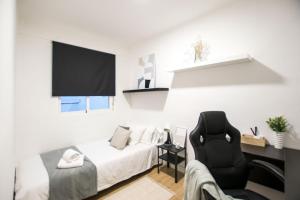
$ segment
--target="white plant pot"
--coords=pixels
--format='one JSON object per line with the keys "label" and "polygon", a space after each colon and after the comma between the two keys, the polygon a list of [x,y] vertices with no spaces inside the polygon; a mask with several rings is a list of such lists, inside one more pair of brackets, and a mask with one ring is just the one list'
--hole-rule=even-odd
{"label": "white plant pot", "polygon": [[275,131],[274,138],[274,145],[276,149],[282,149],[283,147],[284,137],[285,133],[283,132],[280,133],[276,132]]}

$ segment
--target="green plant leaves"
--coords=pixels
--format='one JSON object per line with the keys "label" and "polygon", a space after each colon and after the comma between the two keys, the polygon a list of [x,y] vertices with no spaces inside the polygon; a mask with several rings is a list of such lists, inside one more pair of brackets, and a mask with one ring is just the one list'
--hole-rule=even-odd
{"label": "green plant leaves", "polygon": [[269,118],[266,122],[272,130],[278,133],[281,133],[286,131],[287,129],[288,123],[286,119],[282,116],[278,116],[280,117]]}

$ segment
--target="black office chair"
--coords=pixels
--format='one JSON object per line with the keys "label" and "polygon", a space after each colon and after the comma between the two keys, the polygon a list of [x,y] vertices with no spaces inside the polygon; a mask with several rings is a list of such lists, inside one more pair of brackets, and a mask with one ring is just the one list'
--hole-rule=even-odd
{"label": "black office chair", "polygon": [[[205,164],[215,179],[217,183],[224,192],[226,194],[238,198],[249,200],[266,200],[268,199],[250,190],[244,190],[247,182],[250,169],[254,167],[260,167],[275,175],[280,181],[284,182],[283,171],[277,167],[264,161],[256,160],[249,162],[246,160],[241,150],[240,143],[240,132],[229,123],[224,112],[220,111],[211,111],[207,112],[201,112],[198,123],[195,129],[191,132],[189,137],[195,153],[195,159]],[[212,197],[207,199],[213,199]]]}

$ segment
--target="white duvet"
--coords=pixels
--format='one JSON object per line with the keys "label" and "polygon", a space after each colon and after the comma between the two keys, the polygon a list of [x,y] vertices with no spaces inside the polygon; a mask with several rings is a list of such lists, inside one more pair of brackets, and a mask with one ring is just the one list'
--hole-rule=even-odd
{"label": "white duvet", "polygon": [[[123,150],[118,150],[110,146],[109,142],[106,140],[103,140],[85,144],[77,145],[77,148],[93,162],[97,169],[97,188],[99,192],[117,183],[127,179],[135,175],[145,171],[150,168],[156,163],[157,155],[157,151],[155,145],[145,144],[140,143],[132,146],[128,146]],[[46,168],[45,168],[40,156],[36,156],[21,163],[16,170],[16,200],[47,200],[49,195],[49,180]]]}

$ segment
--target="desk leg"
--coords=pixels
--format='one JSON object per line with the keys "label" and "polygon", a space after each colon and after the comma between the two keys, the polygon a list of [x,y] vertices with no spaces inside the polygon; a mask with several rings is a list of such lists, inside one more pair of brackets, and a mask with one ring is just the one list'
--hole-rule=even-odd
{"label": "desk leg", "polygon": [[185,148],[185,167],[186,169],[187,161],[187,153]]}
{"label": "desk leg", "polygon": [[[169,161],[167,161],[167,168],[169,168]],[[169,153],[170,154],[168,150],[167,152],[167,156],[169,157]],[[167,158],[167,160],[168,160],[168,159]]]}
{"label": "desk leg", "polygon": [[178,162],[177,164],[178,160],[177,157],[178,159],[177,152],[175,155],[175,183],[177,183],[178,179],[177,175],[178,176],[177,172],[177,168]]}
{"label": "desk leg", "polygon": [[160,166],[159,159],[159,147],[156,149],[158,150],[157,153],[158,157],[156,158],[158,159],[157,162],[158,164],[157,169],[158,173],[160,173],[159,164]]}

